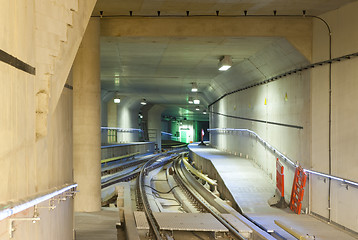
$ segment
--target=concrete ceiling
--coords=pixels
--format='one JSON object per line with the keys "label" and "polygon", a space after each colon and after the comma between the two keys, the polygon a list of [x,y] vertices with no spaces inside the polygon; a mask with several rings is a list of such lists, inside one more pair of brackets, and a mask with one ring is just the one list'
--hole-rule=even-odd
{"label": "concrete ceiling", "polygon": [[325,12],[336,9],[350,2],[354,2],[354,0],[98,0],[93,15],[99,15],[99,11],[103,11],[105,15],[129,15],[129,11],[133,11],[133,15],[157,15],[157,11],[161,11],[161,15],[185,15],[187,10],[194,15],[214,15],[218,9],[222,15],[233,15],[242,14],[244,10],[247,10],[249,14],[272,14],[273,10],[277,10],[277,14],[301,14],[302,10],[306,10],[308,14],[315,15],[319,15]]}
{"label": "concrete ceiling", "polygon": [[[284,39],[271,37],[163,37],[101,37],[101,72],[102,90],[109,92],[118,92],[122,95],[139,99],[144,98],[150,103],[164,105],[167,109],[163,114],[176,117],[181,116],[202,120],[208,117],[201,114],[207,105],[222,95],[235,89],[307,63],[304,57]],[[316,15],[340,7],[352,0],[245,0],[179,0],[99,0],[92,15],[98,15],[98,11],[104,11],[104,15],[127,15],[130,10],[135,15],[156,15],[158,10],[163,15],[184,15],[187,10],[192,14],[210,15],[219,9],[221,14],[242,14],[242,10],[248,10],[249,14],[271,14],[273,9],[277,10],[279,14],[301,14],[302,9],[306,9],[308,14]],[[233,59],[233,66],[228,72],[221,72],[217,69],[219,58],[224,55],[230,55]],[[198,97],[201,101],[200,113],[194,109],[197,107],[187,103],[188,96]],[[192,82],[198,82],[199,91],[196,95],[190,92]]]}
{"label": "concrete ceiling", "polygon": [[[277,41],[277,38],[232,38],[226,37],[204,38],[183,38],[167,37],[159,38],[115,37],[101,37],[101,78],[103,90],[119,92],[122,96],[134,96],[139,99],[144,98],[149,102],[153,104],[164,104],[171,110],[165,114],[179,114],[186,113],[183,109],[188,109],[196,113],[194,105],[188,104],[187,100],[189,96],[198,97],[201,101],[200,107],[203,111],[211,101],[204,92],[210,87],[213,79],[218,79],[223,72],[218,71],[219,58],[224,55],[228,55],[232,56],[233,62],[233,68],[237,65],[274,42]],[[199,89],[198,93],[191,93],[191,82],[197,82]]]}

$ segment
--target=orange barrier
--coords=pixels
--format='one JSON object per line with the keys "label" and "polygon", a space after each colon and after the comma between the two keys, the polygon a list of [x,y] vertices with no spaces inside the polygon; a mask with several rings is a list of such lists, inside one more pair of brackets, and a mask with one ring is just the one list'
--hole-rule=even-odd
{"label": "orange barrier", "polygon": [[298,166],[295,171],[295,174],[292,188],[290,204],[290,209],[294,212],[298,214],[300,214],[302,205],[302,202],[304,194],[304,188],[306,183],[307,175],[304,171],[304,169],[300,166]]}
{"label": "orange barrier", "polygon": [[277,157],[276,166],[276,186],[278,190],[281,194],[281,197],[284,197],[284,167],[280,162],[278,158]]}
{"label": "orange barrier", "polygon": [[287,204],[284,197],[284,167],[280,162],[278,158],[277,157],[276,164],[276,186],[279,193],[280,193],[279,200],[277,203],[270,205],[273,206],[274,206],[278,208],[286,208],[287,206]]}

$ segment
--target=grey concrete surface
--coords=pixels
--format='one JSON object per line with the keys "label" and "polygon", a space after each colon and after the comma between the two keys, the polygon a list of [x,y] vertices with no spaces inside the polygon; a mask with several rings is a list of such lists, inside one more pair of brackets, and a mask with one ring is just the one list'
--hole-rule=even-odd
{"label": "grey concrete surface", "polygon": [[283,222],[288,226],[300,232],[309,236],[314,236],[316,240],[320,239],[331,240],[341,239],[350,240],[357,239],[358,236],[353,236],[334,226],[325,223],[310,215],[303,214],[299,215],[295,214],[289,209],[278,209],[274,207],[270,207],[267,201],[274,195],[275,191],[274,183],[263,170],[259,168],[250,160],[238,157],[209,147],[201,148],[194,144],[190,144],[190,150],[204,161],[211,161],[228,189],[231,193],[238,205],[247,216],[259,223],[267,229],[276,231],[281,235],[287,239],[296,239],[273,222],[278,219]]}
{"label": "grey concrete surface", "polygon": [[75,212],[75,240],[117,240],[117,236],[116,223],[119,222],[119,214],[117,208],[102,208],[102,210],[98,212],[85,213],[81,212]]}

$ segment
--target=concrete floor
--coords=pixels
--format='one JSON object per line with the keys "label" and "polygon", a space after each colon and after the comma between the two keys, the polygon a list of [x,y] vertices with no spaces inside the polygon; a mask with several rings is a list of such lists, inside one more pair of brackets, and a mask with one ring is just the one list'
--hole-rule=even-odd
{"label": "concrete floor", "polygon": [[119,220],[119,214],[117,208],[102,208],[102,211],[98,212],[88,213],[75,213],[75,240],[117,240],[117,235],[116,224]]}
{"label": "concrete floor", "polygon": [[275,192],[275,186],[273,181],[259,168],[250,160],[242,158],[208,147],[200,147],[195,144],[191,144],[189,149],[198,155],[211,161],[223,180],[237,203],[246,215],[258,222],[266,228],[270,230],[275,230],[284,237],[288,239],[297,239],[288,233],[275,224],[273,220],[280,220],[300,232],[311,236],[315,236],[316,240],[320,239],[329,240],[351,240],[358,239],[331,225],[325,223],[309,215],[302,214],[298,216],[288,209],[279,209],[269,206],[268,201]]}

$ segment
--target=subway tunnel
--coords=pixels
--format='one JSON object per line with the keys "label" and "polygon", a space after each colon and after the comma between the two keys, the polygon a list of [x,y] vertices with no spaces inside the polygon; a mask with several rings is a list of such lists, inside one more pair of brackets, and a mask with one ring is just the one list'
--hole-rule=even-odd
{"label": "subway tunnel", "polygon": [[358,196],[357,128],[358,112],[356,108],[358,45],[357,18],[358,2],[353,0],[331,1],[257,1],[99,0],[21,0],[15,1],[1,0],[0,20],[3,31],[0,41],[1,110],[0,185],[0,239],[210,239],[214,238],[233,239],[358,239],[358,209],[355,203]]}

